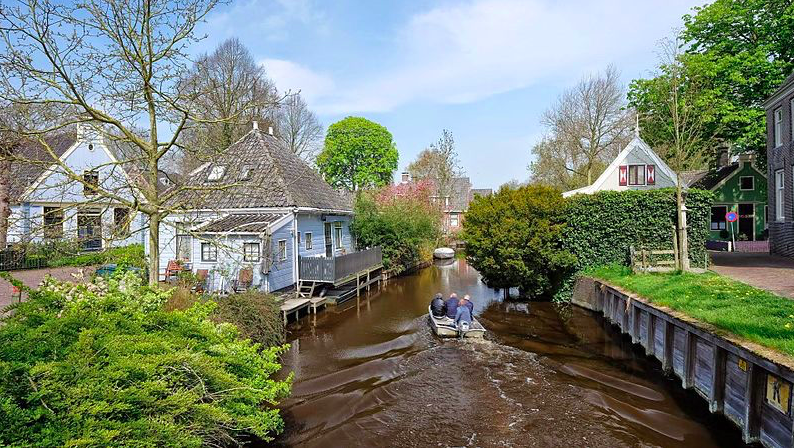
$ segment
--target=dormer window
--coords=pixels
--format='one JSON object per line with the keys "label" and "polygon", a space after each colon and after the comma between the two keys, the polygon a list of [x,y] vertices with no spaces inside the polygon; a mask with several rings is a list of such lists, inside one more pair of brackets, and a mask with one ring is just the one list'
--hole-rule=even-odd
{"label": "dormer window", "polygon": [[254,169],[254,165],[244,165],[241,171],[239,180],[244,181],[251,180],[253,173]]}
{"label": "dormer window", "polygon": [[219,181],[223,176],[225,172],[225,166],[221,165],[215,165],[211,167],[207,180],[211,182]]}

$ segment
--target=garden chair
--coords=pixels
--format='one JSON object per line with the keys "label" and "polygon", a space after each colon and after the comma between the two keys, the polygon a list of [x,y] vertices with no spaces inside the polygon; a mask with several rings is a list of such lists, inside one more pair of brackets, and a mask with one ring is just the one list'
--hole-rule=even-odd
{"label": "garden chair", "polygon": [[165,272],[165,282],[172,282],[176,280],[178,275],[182,270],[182,266],[177,260],[172,260],[168,262]]}
{"label": "garden chair", "polygon": [[234,290],[237,292],[243,291],[251,287],[253,282],[253,268],[247,268],[239,270],[238,278],[235,283]]}
{"label": "garden chair", "polygon": [[207,288],[207,283],[209,275],[209,269],[198,269],[196,272],[196,279],[197,281],[195,287],[194,285],[194,290],[198,293],[203,293]]}

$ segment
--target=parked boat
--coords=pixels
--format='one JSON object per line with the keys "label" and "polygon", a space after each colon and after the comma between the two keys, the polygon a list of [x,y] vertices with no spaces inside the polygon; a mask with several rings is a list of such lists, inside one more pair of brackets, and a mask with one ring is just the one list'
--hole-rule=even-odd
{"label": "parked boat", "polygon": [[455,252],[453,249],[444,247],[442,248],[436,248],[433,254],[434,258],[439,259],[449,259],[454,258]]}
{"label": "parked boat", "polygon": [[[439,318],[433,316],[432,309],[428,306],[430,325],[436,335],[440,337],[459,337],[461,332],[457,327],[453,319],[446,316]],[[483,338],[486,331],[484,327],[473,317],[472,318],[471,326],[465,332],[464,330],[462,336],[466,338]]]}

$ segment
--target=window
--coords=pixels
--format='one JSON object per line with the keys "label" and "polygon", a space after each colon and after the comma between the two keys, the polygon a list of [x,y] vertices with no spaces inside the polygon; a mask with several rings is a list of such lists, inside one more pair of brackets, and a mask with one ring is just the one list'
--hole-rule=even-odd
{"label": "window", "polygon": [[243,181],[247,180],[251,180],[253,173],[254,169],[253,165],[246,165],[248,164],[244,165],[241,171],[240,178],[239,180]]}
{"label": "window", "polygon": [[211,182],[219,181],[223,176],[225,172],[225,166],[221,165],[214,165],[211,169],[209,174],[207,180]]}
{"label": "window", "polygon": [[244,256],[243,258],[245,262],[258,262],[260,259],[260,247],[259,243],[244,243],[243,247],[244,251]]}
{"label": "window", "polygon": [[790,102],[790,128],[792,141],[794,141],[794,97]]}
{"label": "window", "polygon": [[99,173],[96,171],[84,171],[83,176],[83,192],[84,196],[91,196],[96,194],[98,189],[99,181]]}
{"label": "window", "polygon": [[278,243],[278,260],[281,261],[286,261],[287,259],[287,249],[286,240],[279,240]]}
{"label": "window", "polygon": [[628,185],[635,186],[641,185],[645,185],[645,165],[629,165],[628,170]]}
{"label": "window", "polygon": [[451,213],[450,216],[450,227],[458,227],[459,225],[459,221],[458,214],[456,213]]}
{"label": "window", "polygon": [[114,209],[114,226],[115,236],[122,238],[127,238],[130,234],[130,220],[129,218],[130,212],[128,208],[118,207]]}
{"label": "window", "polygon": [[741,176],[739,180],[740,186],[740,190],[746,191],[750,191],[754,190],[754,177],[752,176]]}
{"label": "window", "polygon": [[63,209],[59,207],[44,207],[44,239],[59,239],[63,237]]}
{"label": "window", "polygon": [[202,262],[217,262],[217,247],[210,243],[203,242],[201,245],[201,258]]}
{"label": "window", "polygon": [[726,230],[727,226],[726,214],[727,214],[727,206],[712,206],[711,209],[711,219],[710,230]]}
{"label": "window", "polygon": [[185,261],[192,261],[192,238],[190,235],[186,235],[182,234],[176,236],[176,241],[177,249],[176,253],[177,259]]}
{"label": "window", "polygon": [[341,249],[343,244],[342,235],[343,237],[342,226],[342,221],[338,221],[334,223],[334,229],[335,233],[336,247],[337,249]]}
{"label": "window", "polygon": [[307,232],[305,235],[305,249],[308,250],[312,250],[313,245],[312,242],[312,234],[311,232]]}
{"label": "window", "polygon": [[782,108],[776,108],[773,113],[773,127],[774,142],[776,148],[782,145],[782,135],[783,117],[783,113]]}
{"label": "window", "polygon": [[301,244],[301,236],[302,238],[301,232],[298,232],[297,235],[297,242],[299,248]]}
{"label": "window", "polygon": [[784,221],[784,170],[776,170],[775,173],[775,205],[776,221]]}

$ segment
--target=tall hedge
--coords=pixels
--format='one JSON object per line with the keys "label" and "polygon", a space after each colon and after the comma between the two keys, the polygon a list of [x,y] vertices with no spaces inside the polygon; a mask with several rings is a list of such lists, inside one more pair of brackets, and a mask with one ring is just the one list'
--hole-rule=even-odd
{"label": "tall hedge", "polygon": [[[673,249],[673,227],[676,221],[675,189],[658,189],[644,191],[633,190],[620,192],[604,191],[589,195],[578,195],[568,198],[564,215],[567,226],[563,238],[562,247],[577,256],[577,269],[617,263],[629,264],[629,247],[652,249]],[[705,267],[705,242],[709,233],[710,209],[713,199],[712,192],[700,190],[689,190],[686,199],[688,230],[689,256],[693,267]]]}

